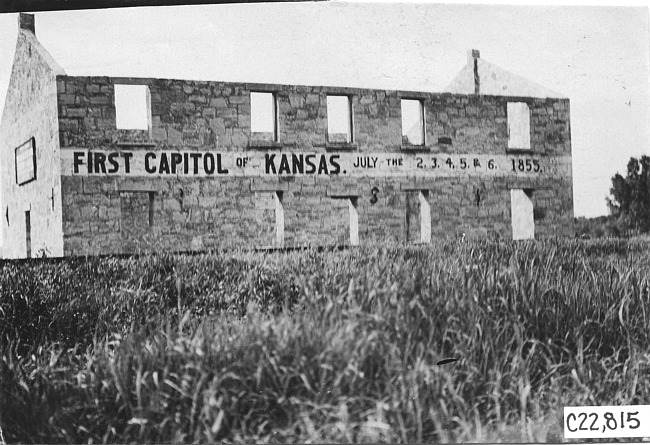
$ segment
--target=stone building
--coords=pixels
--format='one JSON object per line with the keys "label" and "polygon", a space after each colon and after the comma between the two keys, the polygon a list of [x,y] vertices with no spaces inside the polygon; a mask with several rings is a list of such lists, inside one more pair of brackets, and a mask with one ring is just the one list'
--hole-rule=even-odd
{"label": "stone building", "polygon": [[362,244],[385,240],[422,244],[444,236],[490,237],[517,239],[572,235],[573,215],[569,100],[485,62],[476,51],[469,52],[468,63],[444,93],[313,86],[280,85],[160,79],[68,76],[35,38],[34,15],[20,14],[16,53],[0,129],[0,193],[2,246],[6,258],[117,253],[167,249],[184,251],[244,247]]}

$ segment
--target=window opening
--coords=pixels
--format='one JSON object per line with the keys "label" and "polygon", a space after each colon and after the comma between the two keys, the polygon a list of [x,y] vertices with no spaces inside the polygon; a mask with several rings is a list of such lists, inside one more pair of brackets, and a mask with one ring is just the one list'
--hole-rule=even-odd
{"label": "window opening", "polygon": [[283,198],[283,192],[279,191],[274,192],[275,206],[275,214],[276,236],[276,245],[280,247],[284,246],[284,227],[285,223],[284,218],[284,209],[282,200]]}
{"label": "window opening", "polygon": [[350,143],[354,140],[352,136],[353,132],[352,127],[353,123],[352,118],[352,106],[349,96],[327,96],[327,113],[328,135],[328,142],[335,143]]}
{"label": "window opening", "polygon": [[25,216],[26,238],[26,256],[27,258],[31,258],[31,224],[30,211],[25,211]]}
{"label": "window opening", "polygon": [[424,109],[422,101],[410,99],[401,99],[402,121],[402,145],[425,145],[425,140]]}
{"label": "window opening", "polygon": [[429,190],[423,190],[419,192],[420,212],[420,241],[423,243],[431,243],[431,212],[430,205],[428,201],[429,195]]}
{"label": "window opening", "polygon": [[513,149],[530,149],[530,111],[527,103],[521,102],[508,102],[507,107],[508,133],[508,148]]}
{"label": "window opening", "polygon": [[277,141],[278,128],[277,119],[277,102],[275,94],[263,92],[250,92],[251,106],[251,138],[258,141]]}
{"label": "window opening", "polygon": [[357,203],[358,201],[357,197],[348,197],[349,203],[349,209],[350,231],[350,243],[353,247],[359,245],[358,217]]}
{"label": "window opening", "polygon": [[151,226],[154,222],[153,220],[154,212],[155,192],[147,191],[120,191],[120,231],[123,251],[127,253],[137,252],[144,244],[152,231]]}
{"label": "window opening", "polygon": [[116,129],[123,129],[147,130],[151,127],[150,96],[149,87],[146,85],[134,85],[114,84],[115,99],[116,119]]}
{"label": "window opening", "polygon": [[532,191],[523,189],[511,189],[511,216],[513,240],[530,239],[534,239],[534,211],[532,199]]}
{"label": "window opening", "polygon": [[155,192],[149,192],[149,210],[148,214],[149,220],[149,227],[153,227],[154,226],[155,204]]}

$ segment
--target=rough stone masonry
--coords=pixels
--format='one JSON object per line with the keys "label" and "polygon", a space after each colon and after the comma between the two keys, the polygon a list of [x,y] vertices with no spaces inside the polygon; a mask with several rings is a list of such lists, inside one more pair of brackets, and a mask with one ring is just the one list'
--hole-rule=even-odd
{"label": "rough stone masonry", "polygon": [[[362,244],[385,240],[424,243],[447,236],[523,238],[573,235],[573,214],[569,100],[564,98],[439,93],[348,88],[156,79],[66,76],[36,39],[27,19],[19,32],[16,55],[0,132],[2,163],[2,229],[5,257],[78,255],[166,250],[205,250],[214,248]],[[145,128],[117,128],[116,86],[145,86]],[[421,132],[423,143],[411,144],[403,123],[404,99],[412,102],[421,113],[414,125],[415,133]],[[346,128],[333,132],[331,99],[347,98]],[[259,132],[253,95],[261,93],[271,104],[268,127]]]}

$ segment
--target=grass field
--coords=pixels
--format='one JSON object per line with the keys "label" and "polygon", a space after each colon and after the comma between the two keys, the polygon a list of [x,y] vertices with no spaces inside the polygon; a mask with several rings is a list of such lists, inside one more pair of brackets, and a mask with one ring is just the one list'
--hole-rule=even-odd
{"label": "grass field", "polygon": [[128,258],[82,258],[59,261],[0,262],[0,425],[6,442],[88,443],[93,442],[321,442],[560,441],[562,406],[650,404],[650,241],[598,241],[554,240],[541,242],[443,241],[424,247],[377,246],[322,252],[310,250],[285,253],[228,252],[191,256],[167,254]]}

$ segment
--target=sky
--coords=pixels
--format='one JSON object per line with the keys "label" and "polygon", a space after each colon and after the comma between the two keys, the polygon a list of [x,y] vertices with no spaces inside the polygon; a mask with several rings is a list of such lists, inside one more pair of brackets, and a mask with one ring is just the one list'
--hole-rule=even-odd
{"label": "sky", "polygon": [[[575,216],[592,217],[607,214],[606,200],[614,173],[625,173],[628,159],[650,153],[650,43],[648,6],[615,7],[587,5],[559,6],[411,3],[321,2],[205,5],[46,12],[36,12],[36,36],[68,75],[98,75],[361,87],[441,92],[465,65],[468,49],[479,49],[483,59],[570,98]],[[17,14],[0,14],[0,111],[4,105],[17,34]]]}

